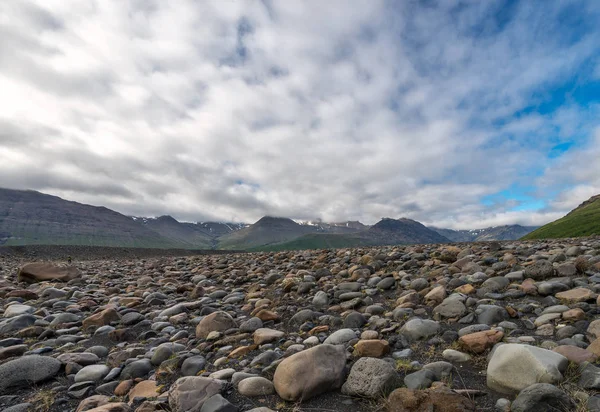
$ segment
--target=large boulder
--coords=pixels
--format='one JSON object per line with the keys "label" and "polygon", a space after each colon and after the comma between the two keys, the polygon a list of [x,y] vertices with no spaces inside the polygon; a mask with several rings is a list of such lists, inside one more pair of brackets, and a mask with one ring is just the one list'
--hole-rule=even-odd
{"label": "large boulder", "polygon": [[0,365],[0,395],[7,391],[7,389],[18,386],[41,382],[56,376],[59,372],[62,364],[59,360],[50,357],[35,355],[30,355],[19,358]]}
{"label": "large boulder", "polygon": [[343,346],[337,345],[322,344],[295,354],[283,360],[276,369],[273,380],[275,389],[281,398],[288,401],[307,400],[322,393],[337,389],[343,384],[346,372],[346,352]]}
{"label": "large boulder", "polygon": [[206,377],[190,377],[179,378],[172,386],[168,394],[169,404],[173,412],[200,412],[206,400],[213,396],[222,392],[226,385],[225,381],[215,379]]}
{"label": "large boulder", "polygon": [[536,383],[557,383],[563,379],[563,373],[568,365],[568,359],[556,352],[532,346],[520,344],[502,344],[495,349],[488,364],[487,373],[487,385],[492,389],[505,394],[515,394],[523,389]]}
{"label": "large boulder", "polygon": [[58,281],[67,282],[80,276],[81,274],[77,268],[73,266],[60,266],[46,262],[40,262],[36,263],[30,263],[25,265],[19,270],[17,278],[19,282],[34,283],[45,281]]}
{"label": "large boulder", "polygon": [[349,395],[372,398],[387,394],[401,385],[401,381],[398,375],[390,363],[380,359],[364,357],[355,362],[346,381],[342,387],[342,393]]}
{"label": "large boulder", "polygon": [[228,313],[222,311],[218,311],[210,314],[204,317],[196,327],[196,338],[206,338],[210,333],[214,331],[223,332],[229,329],[238,327],[235,321]]}
{"label": "large boulder", "polygon": [[448,389],[441,388],[435,389],[420,390],[404,388],[399,388],[392,392],[388,398],[388,412],[421,412],[425,411],[446,412],[476,412],[475,404],[467,398]]}

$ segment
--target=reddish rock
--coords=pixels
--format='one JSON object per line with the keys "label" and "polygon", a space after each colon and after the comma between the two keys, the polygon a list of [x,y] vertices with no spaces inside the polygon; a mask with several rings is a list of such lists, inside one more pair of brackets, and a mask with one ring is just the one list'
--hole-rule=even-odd
{"label": "reddish rock", "polygon": [[562,318],[565,320],[570,321],[574,321],[583,320],[585,317],[585,313],[582,309],[578,308],[574,308],[576,309],[571,309],[566,311],[562,313]]}
{"label": "reddish rock", "polygon": [[389,352],[390,348],[388,342],[385,340],[371,339],[373,340],[360,340],[354,347],[354,356],[359,357],[373,357],[378,358],[383,356]]}
{"label": "reddish rock", "polygon": [[458,394],[447,388],[441,387],[437,389],[418,390],[405,388],[399,388],[392,392],[388,398],[387,404],[389,412],[422,412],[426,411],[445,412],[476,412],[475,404],[466,397]]}
{"label": "reddish rock", "polygon": [[18,282],[35,283],[45,281],[56,281],[67,282],[80,276],[80,272],[75,266],[60,266],[46,262],[41,262],[37,263],[33,263],[27,264],[20,269],[17,278]]}
{"label": "reddish rock", "polygon": [[580,348],[576,346],[570,345],[562,345],[553,349],[553,351],[562,355],[571,361],[578,364],[585,362],[594,362],[598,356],[594,353],[585,349]]}
{"label": "reddish rock", "polygon": [[34,300],[38,299],[38,295],[35,293],[31,291],[27,290],[16,290],[9,292],[6,296],[7,298],[14,297],[20,298],[28,300]]}
{"label": "reddish rock", "polygon": [[158,396],[158,386],[156,381],[146,380],[138,383],[129,391],[128,396],[130,400],[132,400],[137,397],[148,398],[153,398]]}
{"label": "reddish rock", "polygon": [[556,293],[555,297],[565,302],[570,303],[587,302],[585,301],[593,300],[597,298],[597,296],[594,292],[589,289],[585,288],[576,288],[567,291]]}
{"label": "reddish rock", "polygon": [[256,315],[256,316],[264,322],[274,320],[272,321],[276,321],[280,318],[278,314],[272,311],[271,311],[264,309],[259,311]]}
{"label": "reddish rock", "polygon": [[477,332],[465,335],[459,338],[459,342],[464,350],[475,354],[481,353],[490,348],[495,344],[499,342],[504,336],[503,332],[496,330],[487,330],[485,331]]}
{"label": "reddish rock", "polygon": [[112,322],[120,320],[121,316],[114,308],[107,308],[95,314],[94,314],[83,320],[82,325],[82,329],[86,330],[91,327],[98,327],[108,325]]}

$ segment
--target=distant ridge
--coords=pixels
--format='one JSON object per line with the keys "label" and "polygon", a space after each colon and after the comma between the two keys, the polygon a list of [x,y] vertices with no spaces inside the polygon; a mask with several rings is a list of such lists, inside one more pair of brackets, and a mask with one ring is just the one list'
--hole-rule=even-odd
{"label": "distant ridge", "polygon": [[433,227],[429,228],[454,242],[469,242],[482,241],[505,240],[515,240],[524,236],[538,228],[537,226],[505,225],[481,229],[467,230],[460,230],[444,229]]}

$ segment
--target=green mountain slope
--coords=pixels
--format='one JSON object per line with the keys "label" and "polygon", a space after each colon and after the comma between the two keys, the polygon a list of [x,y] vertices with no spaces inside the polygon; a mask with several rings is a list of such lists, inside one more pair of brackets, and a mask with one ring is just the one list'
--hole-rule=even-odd
{"label": "green mountain slope", "polygon": [[523,237],[523,240],[576,237],[596,235],[600,235],[600,195],[596,195],[583,203],[562,218],[543,226]]}
{"label": "green mountain slope", "polygon": [[315,232],[317,229],[311,226],[306,226],[300,225],[290,219],[285,218],[265,216],[252,225],[232,233],[223,236],[219,238],[218,249],[231,249],[244,250],[270,245],[291,241],[309,233]]}

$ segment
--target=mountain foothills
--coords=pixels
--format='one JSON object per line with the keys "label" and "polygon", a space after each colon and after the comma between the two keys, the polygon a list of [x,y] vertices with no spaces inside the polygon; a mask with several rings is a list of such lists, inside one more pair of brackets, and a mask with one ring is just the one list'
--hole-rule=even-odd
{"label": "mountain foothills", "polygon": [[236,223],[210,222],[180,222],[170,216],[152,218],[127,216],[104,207],[90,206],[34,191],[25,191],[0,188],[0,245],[28,245],[37,244],[130,247],[240,250],[283,250],[316,249],[399,244],[415,244],[510,240],[522,238],[568,237],[600,234],[600,196],[595,196],[561,219],[540,228],[515,225],[501,226],[475,230],[453,230],[426,226],[416,221],[404,218],[396,219],[385,218],[371,227],[356,221],[329,223],[318,221],[307,221],[297,222],[289,218],[265,216],[252,225]]}
{"label": "mountain foothills", "polygon": [[600,234],[600,195],[595,195],[570,212],[562,218],[541,227],[524,236],[523,239],[530,239],[563,238],[588,236]]}

